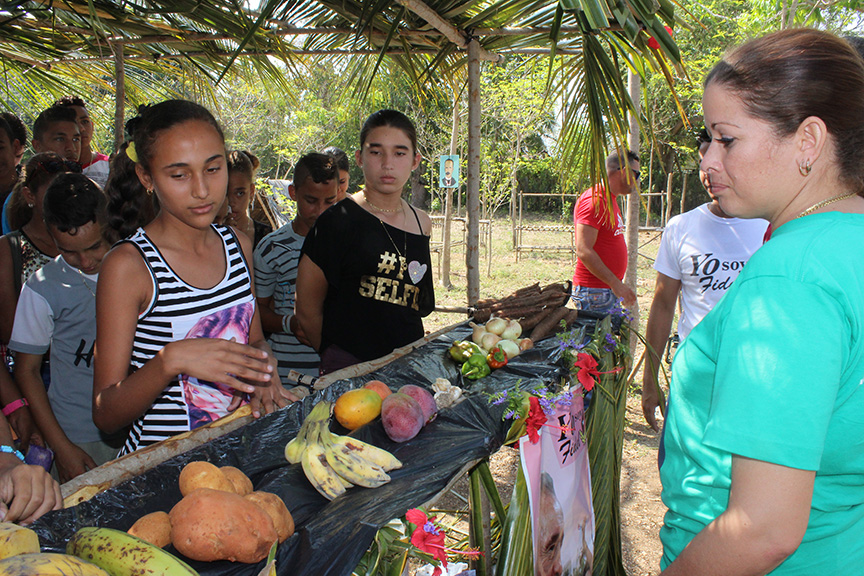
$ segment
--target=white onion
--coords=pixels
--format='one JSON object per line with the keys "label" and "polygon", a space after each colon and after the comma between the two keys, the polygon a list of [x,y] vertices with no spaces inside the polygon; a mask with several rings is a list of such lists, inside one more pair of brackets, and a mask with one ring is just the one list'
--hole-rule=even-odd
{"label": "white onion", "polygon": [[469,326],[473,328],[472,341],[478,345],[482,345],[482,340],[483,336],[487,333],[484,327],[476,324],[472,322],[469,322]]}
{"label": "white onion", "polygon": [[504,339],[498,342],[498,346],[506,355],[509,360],[519,355],[521,351],[518,344],[512,340]]}
{"label": "white onion", "polygon": [[494,317],[487,322],[485,326],[486,331],[500,336],[508,326],[508,322],[503,318]]}
{"label": "white onion", "polygon": [[482,340],[480,345],[484,350],[488,351],[495,347],[501,339],[497,334],[487,333],[482,336]]}
{"label": "white onion", "polygon": [[501,337],[508,340],[516,340],[521,336],[522,330],[521,324],[515,320],[510,320],[507,324],[506,328],[500,333]]}

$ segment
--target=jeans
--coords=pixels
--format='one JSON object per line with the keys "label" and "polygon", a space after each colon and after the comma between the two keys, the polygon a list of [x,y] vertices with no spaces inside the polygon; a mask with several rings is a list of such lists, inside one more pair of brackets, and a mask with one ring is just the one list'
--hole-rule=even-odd
{"label": "jeans", "polygon": [[610,288],[594,288],[577,286],[573,286],[571,297],[575,305],[577,310],[590,311],[600,313],[609,313],[612,309],[617,307],[619,300]]}

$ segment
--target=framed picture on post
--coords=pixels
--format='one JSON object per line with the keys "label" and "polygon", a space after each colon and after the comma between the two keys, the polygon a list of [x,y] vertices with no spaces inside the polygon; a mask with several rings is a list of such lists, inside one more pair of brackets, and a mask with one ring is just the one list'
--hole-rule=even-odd
{"label": "framed picture on post", "polygon": [[460,183],[459,169],[460,163],[458,155],[441,155],[439,163],[439,183],[441,188],[458,188]]}

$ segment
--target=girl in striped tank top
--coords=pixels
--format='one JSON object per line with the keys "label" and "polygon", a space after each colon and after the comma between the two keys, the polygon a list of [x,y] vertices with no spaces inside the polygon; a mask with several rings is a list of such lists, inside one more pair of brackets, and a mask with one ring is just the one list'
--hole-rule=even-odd
{"label": "girl in striped tank top", "polygon": [[105,432],[132,426],[121,455],[223,417],[248,399],[256,417],[297,400],[280,385],[274,357],[265,342],[254,298],[250,266],[251,242],[230,228],[213,224],[213,220],[226,195],[228,178],[223,133],[207,109],[188,101],[170,100],[153,106],[143,113],[130,155],[143,186],[158,198],[161,211],[153,221],[116,246],[104,260],[97,293],[97,333],[94,384],[94,422]]}

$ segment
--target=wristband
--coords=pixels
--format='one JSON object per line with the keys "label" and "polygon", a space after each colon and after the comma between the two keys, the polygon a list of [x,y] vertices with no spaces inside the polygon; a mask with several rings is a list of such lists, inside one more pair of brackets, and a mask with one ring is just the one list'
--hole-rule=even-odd
{"label": "wristband", "polygon": [[6,445],[0,445],[0,453],[6,453],[13,454],[17,457],[24,463],[25,458],[23,454],[18,450],[10,446]]}
{"label": "wristband", "polygon": [[29,404],[26,399],[22,397],[8,404],[2,408],[2,412],[5,416],[9,416],[14,412],[22,407],[30,405]]}
{"label": "wristband", "polygon": [[291,334],[290,321],[293,316],[292,314],[288,314],[283,316],[282,321],[282,327],[283,333]]}

